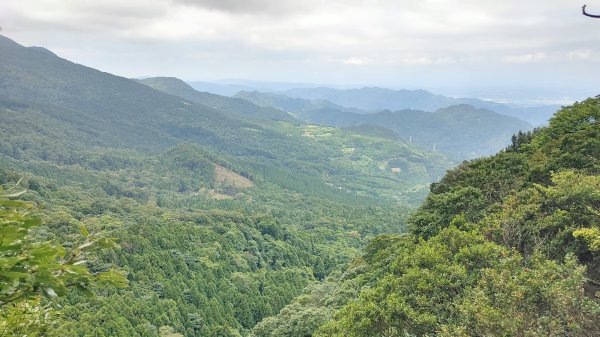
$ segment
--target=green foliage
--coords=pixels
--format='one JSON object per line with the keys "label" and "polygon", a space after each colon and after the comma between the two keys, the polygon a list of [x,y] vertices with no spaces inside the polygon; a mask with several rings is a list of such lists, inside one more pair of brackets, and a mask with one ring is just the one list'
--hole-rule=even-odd
{"label": "green foliage", "polygon": [[596,252],[600,250],[600,230],[597,228],[583,228],[574,231],[573,234],[574,237],[583,239],[588,245],[588,247],[592,252]]}
{"label": "green foliage", "polygon": [[[46,51],[24,48],[0,36],[1,70],[6,89],[0,93],[0,184],[15,183],[18,171],[27,175],[23,182],[32,192],[0,201],[1,230],[6,239],[0,245],[0,326],[8,335],[71,336],[282,336],[531,335],[592,335],[597,332],[598,303],[592,299],[598,274],[599,172],[598,97],[562,110],[547,128],[516,136],[510,148],[492,157],[464,163],[431,186],[431,194],[411,219],[409,235],[376,235],[402,232],[408,204],[421,200],[423,189],[451,163],[445,158],[375,134],[358,134],[327,127],[301,125],[278,112],[245,102],[198,94],[180,86],[161,88],[184,98],[162,93],[139,83],[75,65]],[[448,125],[472,119],[472,111],[453,108],[438,116]],[[250,179],[252,187],[219,186],[218,173]],[[115,264],[124,270],[128,279],[111,271]],[[58,313],[49,303],[61,304]],[[228,111],[215,110],[222,103]]]}
{"label": "green foliage", "polygon": [[[431,194],[409,220],[410,235],[393,238],[385,237],[377,238],[366,248],[364,256],[367,266],[355,280],[361,280],[358,297],[337,296],[346,304],[341,307],[328,306],[334,312],[331,320],[309,334],[315,336],[396,336],[430,335],[451,336],[529,336],[596,335],[600,329],[597,318],[600,314],[598,295],[599,259],[600,187],[598,157],[598,116],[600,109],[600,97],[563,109],[551,121],[549,127],[516,135],[511,146],[493,157],[466,162],[448,173],[440,182],[431,185]],[[287,332],[268,336],[296,336]],[[337,286],[344,285],[348,280],[338,280]],[[295,310],[299,313],[308,310],[309,306]]]}
{"label": "green foliage", "polygon": [[497,268],[485,270],[480,281],[469,293],[458,307],[460,312],[456,323],[443,325],[440,329],[442,336],[455,336],[458,331],[463,331],[470,335],[501,335],[511,336],[524,335],[531,336],[586,335],[592,334],[600,328],[597,318],[600,313],[600,306],[585,295],[582,289],[586,282],[585,267],[579,265],[573,256],[568,256],[563,264],[542,258],[538,255],[524,262],[517,256],[506,260]]}
{"label": "green foliage", "polygon": [[[312,283],[323,279],[333,270],[350,261],[369,238],[382,232],[402,231],[406,207],[384,207],[382,202],[358,206],[359,198],[344,204],[337,198],[327,199],[285,190],[254,173],[247,175],[256,181],[255,187],[239,191],[229,200],[212,199],[205,178],[215,163],[241,173],[245,172],[242,164],[187,143],[155,156],[128,151],[91,151],[82,155],[81,160],[102,156],[105,163],[118,163],[117,158],[127,158],[123,165],[109,166],[99,170],[85,165],[59,165],[43,161],[27,162],[8,159],[9,165],[30,172],[22,184],[37,188],[27,195],[30,200],[45,204],[42,214],[46,224],[36,233],[41,237],[63,242],[70,249],[83,243],[78,228],[83,224],[91,233],[105,232],[116,238],[122,249],[99,254],[101,259],[90,264],[91,271],[100,272],[115,263],[127,272],[130,288],[118,291],[109,287],[93,300],[73,293],[60,301],[62,308],[57,325],[51,331],[55,336],[95,334],[101,336],[159,336],[159,326],[171,326],[173,332],[189,336],[221,335],[228,336],[246,335],[252,327],[265,317],[274,315]],[[0,169],[0,182],[10,182],[16,178],[12,171]],[[181,182],[191,187],[181,191]]]}
{"label": "green foliage", "polygon": [[0,335],[5,336],[26,336],[41,337],[49,335],[56,327],[59,316],[57,310],[48,304],[42,304],[42,299],[38,296],[36,297],[27,299],[5,305],[0,309]]}
{"label": "green foliage", "polygon": [[160,327],[159,330],[160,337],[183,337],[183,335],[174,332],[172,327],[166,326],[162,326],[164,327]]}
{"label": "green foliage", "polygon": [[590,174],[600,174],[600,130],[599,126],[600,114],[600,98],[596,98],[589,99],[564,108],[551,119],[549,127],[544,129],[533,139],[528,151],[533,154],[538,151],[544,154],[547,159],[546,169],[547,173],[564,169],[574,169]]}
{"label": "green foliage", "polygon": [[[523,217],[535,227],[543,227],[549,237],[541,239],[545,243],[560,235],[572,239],[572,229],[590,226],[596,217],[598,186],[596,175],[600,169],[597,159],[600,145],[597,140],[599,105],[600,99],[596,98],[562,109],[550,122],[549,127],[540,129],[530,134],[522,134],[513,139],[514,144],[507,150],[492,157],[466,162],[450,172],[438,183],[432,184],[431,193],[423,205],[412,217],[410,229],[419,236],[427,237],[435,233],[457,215],[465,214],[468,221],[477,222],[487,215],[492,223],[503,222],[505,218]],[[525,253],[540,243],[504,242],[513,247],[525,245],[521,250]],[[513,222],[523,233],[506,235],[529,235],[524,231],[533,232],[539,230]],[[475,200],[458,198],[467,187],[472,194],[480,196]],[[464,200],[468,204],[467,208],[460,206]],[[530,214],[538,219],[529,219]],[[546,223],[541,224],[542,217]],[[568,217],[561,220],[561,216]]]}
{"label": "green foliage", "polygon": [[300,337],[309,336],[321,326],[333,318],[334,313],[349,301],[355,297],[361,286],[365,284],[363,276],[367,266],[362,260],[358,259],[343,273],[335,272],[322,282],[314,284],[306,288],[303,294],[295,298],[291,303],[287,305],[275,316],[269,317],[263,320],[254,327],[250,336],[255,337],[277,337],[275,336]]}
{"label": "green foliage", "polygon": [[0,334],[41,336],[46,334],[51,323],[49,316],[53,313],[52,308],[41,304],[40,296],[51,299],[66,295],[68,289],[74,289],[91,296],[94,289],[109,286],[124,288],[128,283],[127,279],[119,273],[114,271],[91,272],[86,265],[92,257],[90,253],[97,248],[112,248],[116,246],[113,240],[97,234],[90,234],[84,225],[79,228],[84,241],[70,250],[49,241],[39,242],[34,239],[32,231],[41,224],[41,219],[33,214],[35,210],[31,204],[13,199],[24,193],[5,193],[0,185],[0,236],[2,240],[0,244]]}
{"label": "green foliage", "polygon": [[421,237],[427,238],[436,234],[443,228],[450,224],[455,216],[464,216],[467,221],[474,222],[481,219],[482,215],[481,209],[485,203],[484,198],[479,189],[472,187],[462,187],[454,189],[450,192],[441,194],[430,194],[426,200],[425,204],[420,209],[411,219],[411,232]]}
{"label": "green foliage", "polygon": [[16,302],[40,295],[52,298],[65,295],[68,288],[74,288],[89,294],[93,288],[108,284],[119,287],[127,286],[127,280],[119,274],[111,271],[96,273],[92,274],[85,266],[90,254],[96,247],[103,248],[115,248],[115,243],[111,239],[97,235],[91,235],[84,226],[79,227],[85,241],[68,252],[64,247],[48,242],[36,242],[31,240],[31,230],[41,224],[41,220],[29,212],[31,205],[21,201],[8,199],[2,196],[0,188],[0,235],[2,239],[0,246],[0,302],[3,306],[9,303]]}
{"label": "green foliage", "polygon": [[586,333],[597,324],[595,319],[600,312],[600,306],[585,296],[581,290],[585,282],[585,270],[571,256],[563,265],[537,256],[529,260],[523,260],[518,253],[512,253],[505,248],[488,241],[476,231],[466,232],[451,227],[442,230],[439,234],[426,241],[414,242],[408,237],[396,243],[394,249],[398,252],[390,271],[380,278],[374,286],[362,291],[357,301],[352,301],[336,314],[334,320],[322,326],[315,336],[391,336],[424,335],[459,336],[495,335],[512,336],[519,335],[542,336]]}
{"label": "green foliage", "polygon": [[189,144],[183,144],[166,152],[161,159],[161,164],[174,170],[187,170],[178,175],[182,177],[188,175],[190,179],[180,181],[180,186],[179,190],[183,192],[191,189],[203,187],[213,187],[215,172],[215,164],[209,159],[207,154],[205,154],[196,146]]}
{"label": "green foliage", "polygon": [[[551,184],[547,187],[536,185],[507,198],[499,211],[492,213],[482,221],[487,230],[495,240],[507,246],[516,248],[524,254],[529,255],[536,251],[541,251],[554,258],[561,258],[568,252],[574,253],[583,262],[591,262],[594,258],[593,248],[594,242],[594,233],[599,229],[600,217],[600,210],[598,206],[600,199],[600,176],[590,176],[568,170],[552,175]],[[574,238],[582,238],[583,242]]]}

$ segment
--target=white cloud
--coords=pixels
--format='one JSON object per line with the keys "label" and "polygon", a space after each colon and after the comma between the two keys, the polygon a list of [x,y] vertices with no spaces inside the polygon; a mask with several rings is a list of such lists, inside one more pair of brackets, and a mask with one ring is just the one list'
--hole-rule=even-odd
{"label": "white cloud", "polygon": [[526,63],[539,62],[545,60],[547,57],[546,53],[540,52],[536,52],[538,53],[532,53],[520,55],[510,55],[505,57],[504,60],[509,63]]}
{"label": "white cloud", "polygon": [[575,60],[589,60],[593,58],[593,53],[591,50],[587,49],[583,49],[581,50],[576,50],[572,51],[567,54],[568,58]]}
{"label": "white cloud", "polygon": [[[409,84],[425,77],[452,85],[458,81],[498,81],[502,78],[519,82],[521,77],[528,81],[546,82],[542,75],[553,69],[557,81],[565,81],[561,76],[600,77],[600,67],[585,67],[586,62],[592,62],[600,52],[600,22],[580,15],[580,5],[570,0],[491,1],[471,0],[130,0],[1,0],[0,5],[0,22],[5,34],[23,44],[44,46],[80,63],[129,76],[169,74],[190,79],[206,79],[224,77],[326,82],[330,80],[377,83],[402,80]],[[529,66],[527,73],[516,67]]]}
{"label": "white cloud", "polygon": [[296,11],[304,11],[309,10],[312,6],[311,1],[285,0],[286,1],[278,0],[173,0],[173,4],[181,4],[204,9],[212,9],[220,11],[233,13],[268,14],[279,15]]}

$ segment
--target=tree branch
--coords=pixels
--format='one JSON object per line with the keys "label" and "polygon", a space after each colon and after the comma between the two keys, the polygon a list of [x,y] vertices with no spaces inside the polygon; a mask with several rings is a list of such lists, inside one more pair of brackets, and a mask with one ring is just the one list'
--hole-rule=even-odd
{"label": "tree branch", "polygon": [[582,8],[582,14],[589,17],[596,18],[600,18],[600,15],[593,15],[586,12],[586,6],[588,5],[583,5]]}

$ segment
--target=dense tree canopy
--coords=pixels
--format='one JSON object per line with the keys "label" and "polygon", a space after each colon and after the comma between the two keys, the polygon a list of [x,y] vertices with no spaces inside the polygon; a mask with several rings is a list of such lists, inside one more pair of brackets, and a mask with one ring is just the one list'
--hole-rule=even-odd
{"label": "dense tree canopy", "polygon": [[[28,193],[1,195],[0,199],[0,334],[23,336],[257,336],[489,336],[531,336],[598,335],[599,328],[600,228],[600,97],[565,107],[550,122],[549,127],[514,135],[511,145],[493,157],[464,162],[432,185],[423,205],[409,216],[412,207],[424,198],[428,185],[452,164],[443,155],[418,149],[376,129],[360,128],[356,131],[302,124],[284,113],[225,98],[189,93],[188,99],[160,92],[145,85],[74,64],[39,49],[25,48],[0,36],[2,90],[0,94],[0,187],[6,190],[19,183]],[[218,111],[212,104],[226,104],[228,111]]]}
{"label": "dense tree canopy", "polygon": [[[276,316],[257,324],[254,333],[258,336],[413,336],[429,335],[452,336],[556,336],[571,335],[592,336],[600,333],[600,224],[600,136],[600,98],[593,98],[563,109],[550,122],[549,127],[514,135],[511,146],[494,156],[466,162],[447,173],[442,180],[431,185],[431,192],[423,204],[409,219],[409,235],[375,238],[349,269],[359,272],[351,277],[338,276],[320,284],[323,289],[355,289],[359,296],[335,292],[327,303],[299,299],[319,296],[319,287],[310,289]],[[286,317],[294,323],[294,318],[308,312],[324,312],[317,326],[310,321],[294,330],[287,329]]]}

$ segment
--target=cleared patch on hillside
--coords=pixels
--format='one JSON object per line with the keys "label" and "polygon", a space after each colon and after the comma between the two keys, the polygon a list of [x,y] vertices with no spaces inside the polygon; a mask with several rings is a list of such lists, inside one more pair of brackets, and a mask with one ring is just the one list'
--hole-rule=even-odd
{"label": "cleared patch on hillside", "polygon": [[253,182],[250,180],[226,168],[219,165],[215,165],[215,170],[214,179],[215,183],[219,184],[228,185],[240,188],[248,188],[254,186]]}

